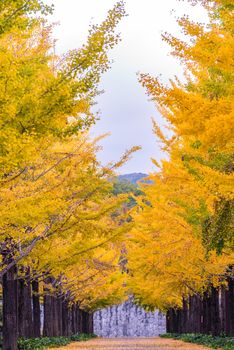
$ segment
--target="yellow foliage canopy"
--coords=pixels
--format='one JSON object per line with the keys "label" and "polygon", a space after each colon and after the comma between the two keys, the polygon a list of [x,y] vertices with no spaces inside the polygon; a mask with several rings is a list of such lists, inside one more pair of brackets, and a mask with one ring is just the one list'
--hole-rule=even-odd
{"label": "yellow foliage canopy", "polygon": [[140,204],[140,208],[135,215],[136,225],[131,234],[132,239],[129,245],[129,268],[132,276],[129,280],[129,284],[141,303],[163,309],[172,306],[181,305],[182,298],[194,293],[201,293],[212,284],[216,286],[225,282],[225,275],[232,272],[227,268],[234,263],[233,206],[233,130],[234,57],[233,18],[233,4],[229,1],[204,1],[210,17],[210,22],[208,27],[190,21],[186,16],[178,21],[184,32],[192,40],[184,42],[168,34],[162,37],[172,46],[172,54],[179,58],[184,65],[186,82],[182,84],[177,78],[167,86],[163,85],[158,78],[142,75],[140,80],[153,100],[174,134],[170,139],[166,138],[159,126],[154,121],[154,131],[162,143],[162,148],[168,152],[169,160],[163,161],[159,172],[151,175],[152,185],[145,185],[143,189],[146,195]]}

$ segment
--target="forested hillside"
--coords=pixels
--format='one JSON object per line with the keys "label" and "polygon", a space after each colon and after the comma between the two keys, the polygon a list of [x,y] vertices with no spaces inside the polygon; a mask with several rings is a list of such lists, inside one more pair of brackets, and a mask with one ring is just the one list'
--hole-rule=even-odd
{"label": "forested hillside", "polygon": [[143,179],[148,177],[148,175],[144,173],[130,173],[132,174],[127,174],[119,175],[118,178],[120,181],[126,181],[130,182],[134,184],[137,184],[138,181],[143,180]]}

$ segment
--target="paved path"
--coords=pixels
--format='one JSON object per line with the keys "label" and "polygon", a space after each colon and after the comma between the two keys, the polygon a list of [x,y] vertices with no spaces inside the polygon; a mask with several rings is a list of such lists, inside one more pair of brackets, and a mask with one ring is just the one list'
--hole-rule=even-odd
{"label": "paved path", "polygon": [[123,339],[95,339],[90,341],[84,342],[73,343],[63,348],[60,348],[60,350],[180,350],[178,349],[187,350],[204,350],[208,349],[208,348],[175,340],[168,339],[154,338],[135,338],[133,339],[129,338]]}

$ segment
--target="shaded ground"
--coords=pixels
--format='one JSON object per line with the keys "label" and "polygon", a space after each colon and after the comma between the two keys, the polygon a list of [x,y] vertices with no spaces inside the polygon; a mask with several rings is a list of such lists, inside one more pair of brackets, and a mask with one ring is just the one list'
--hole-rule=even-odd
{"label": "shaded ground", "polygon": [[73,343],[68,346],[59,349],[62,350],[121,350],[180,350],[178,349],[187,350],[204,350],[208,348],[175,340],[168,339],[154,338],[135,338],[133,339],[129,338],[121,339],[95,339],[87,342]]}

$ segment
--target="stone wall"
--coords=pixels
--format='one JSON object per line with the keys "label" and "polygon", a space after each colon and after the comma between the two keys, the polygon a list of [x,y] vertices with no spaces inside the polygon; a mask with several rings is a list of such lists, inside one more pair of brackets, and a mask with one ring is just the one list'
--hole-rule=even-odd
{"label": "stone wall", "polygon": [[112,338],[117,337],[152,337],[157,336],[166,332],[166,320],[165,316],[161,313],[157,311],[153,312],[147,312],[142,308],[136,305],[130,300],[122,304],[114,306],[98,311],[94,313],[94,333],[99,336]]}

